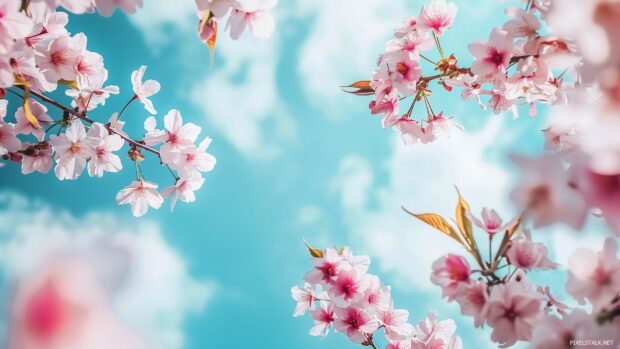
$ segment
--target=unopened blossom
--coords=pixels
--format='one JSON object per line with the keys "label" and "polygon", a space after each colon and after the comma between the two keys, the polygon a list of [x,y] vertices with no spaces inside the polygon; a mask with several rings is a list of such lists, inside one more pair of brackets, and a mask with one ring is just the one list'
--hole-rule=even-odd
{"label": "unopened blossom", "polygon": [[578,230],[584,224],[588,210],[585,199],[581,193],[571,187],[569,178],[560,159],[556,156],[548,155],[536,159],[513,155],[512,159],[521,169],[521,183],[511,192],[511,197],[521,209],[528,210],[528,214],[533,220],[536,227],[545,226],[557,222],[563,222]]}
{"label": "unopened blossom", "polygon": [[460,285],[469,283],[471,271],[468,262],[461,256],[453,254],[448,254],[433,263],[431,277],[431,282],[441,287],[442,289],[442,296],[452,300],[458,293]]}
{"label": "unopened blossom", "polygon": [[156,114],[157,113],[154,107],[152,101],[148,98],[159,92],[160,88],[159,82],[152,80],[143,81],[144,74],[147,68],[147,67],[143,65],[139,69],[132,72],[131,76],[131,80],[133,87],[134,94],[134,98],[137,98],[144,106],[147,111],[152,114]]}
{"label": "unopened blossom", "polygon": [[102,177],[104,172],[119,172],[122,168],[122,164],[118,155],[114,154],[114,152],[119,150],[123,147],[124,143],[123,139],[117,134],[110,134],[109,130],[101,123],[93,123],[87,134],[89,144],[92,149],[92,155],[88,164],[88,172],[90,176]]}
{"label": "unopened blossom", "polygon": [[491,33],[488,42],[474,42],[469,45],[469,49],[475,59],[471,69],[472,73],[479,75],[483,75],[499,73],[504,73],[510,62],[511,57],[513,53],[513,44],[512,40],[508,35],[506,31],[496,28]]}
{"label": "unopened blossom", "polygon": [[312,284],[318,284],[327,285],[332,283],[335,279],[337,275],[344,267],[342,259],[337,250],[333,248],[326,248],[321,258],[313,258],[312,261],[314,268],[304,276],[304,280]]}
{"label": "unopened blossom", "polygon": [[21,167],[22,174],[29,174],[33,172],[47,173],[51,169],[52,163],[52,149],[50,144],[46,141],[33,145],[29,143],[24,143],[22,147],[22,169]]}
{"label": "unopened blossom", "polygon": [[21,145],[21,141],[16,137],[16,133],[13,124],[11,124],[0,121],[0,156],[6,155],[11,152],[15,152],[20,149]]}
{"label": "unopened blossom", "polygon": [[355,343],[364,343],[367,339],[367,335],[371,334],[379,327],[378,323],[362,310],[351,306],[346,308],[336,308],[335,311],[337,315],[337,318],[334,323],[334,327],[336,331],[341,332],[348,336],[351,341]]}
{"label": "unopened blossom", "polygon": [[418,20],[419,28],[431,30],[435,35],[440,36],[451,27],[456,16],[457,12],[457,6],[453,3],[448,3],[444,0],[432,0],[430,4],[424,6],[420,13]]}
{"label": "unopened blossom", "polygon": [[226,28],[230,30],[230,35],[232,39],[237,40],[247,26],[256,37],[264,39],[270,37],[273,33],[275,29],[275,22],[271,12],[272,8],[276,6],[278,0],[255,0],[252,5],[245,2],[237,2],[231,12]]}
{"label": "unopened blossom", "polygon": [[305,315],[308,310],[313,311],[316,309],[315,300],[321,300],[317,297],[317,293],[309,283],[305,283],[303,288],[298,286],[294,286],[291,290],[292,297],[297,303],[293,316],[297,317]]}
{"label": "unopened blossom", "polygon": [[512,280],[504,284],[499,284],[492,287],[488,302],[487,315],[487,322],[493,330],[491,337],[493,341],[498,343],[500,347],[509,347],[519,340],[529,340],[534,327],[542,313],[542,308],[541,295],[530,285],[525,280],[519,281]]}
{"label": "unopened blossom", "polygon": [[460,305],[462,314],[474,317],[474,327],[482,327],[486,321],[486,317],[488,298],[487,287],[486,283],[477,280],[470,283],[462,283],[458,286],[458,290],[454,298],[459,305]]}
{"label": "unopened blossom", "polygon": [[319,307],[315,310],[311,311],[311,316],[315,325],[310,329],[309,334],[313,336],[326,336],[328,332],[336,318],[334,310],[335,309],[333,303],[328,301],[321,301]]}
{"label": "unopened blossom", "polygon": [[549,259],[547,249],[544,244],[532,242],[530,231],[526,228],[523,232],[523,236],[521,236],[512,240],[506,254],[506,256],[511,265],[526,271],[534,269],[543,270],[549,270],[553,269],[558,265]]}
{"label": "unopened blossom", "polygon": [[87,160],[91,157],[92,149],[87,139],[86,131],[84,125],[78,120],[74,120],[64,133],[50,136],[50,142],[54,149],[55,153],[54,157],[56,161],[55,173],[59,180],[73,180],[78,178],[86,166]]}
{"label": "unopened blossom", "polygon": [[15,41],[26,37],[32,29],[32,22],[24,12],[20,11],[21,4],[19,1],[11,0],[0,0],[0,53],[6,53],[10,51]]}
{"label": "unopened blossom", "polygon": [[116,200],[119,205],[130,204],[132,213],[136,217],[142,217],[148,210],[150,206],[157,210],[163,202],[163,198],[156,190],[158,186],[156,183],[151,182],[141,179],[131,183],[130,185],[119,191],[116,197]]}
{"label": "unopened blossom", "polygon": [[134,14],[137,10],[143,6],[143,0],[93,0],[94,3],[99,13],[100,13],[104,16],[110,16],[114,11],[117,7],[126,13],[130,14]]}
{"label": "unopened blossom", "polygon": [[71,38],[67,36],[62,36],[53,40],[49,44],[43,43],[37,47],[36,63],[44,74],[47,80],[54,82],[61,80],[74,81],[77,75],[76,62],[79,52],[72,44]]}
{"label": "unopened blossom", "polygon": [[568,279],[566,283],[566,290],[572,296],[581,304],[585,304],[586,299],[592,306],[596,310],[602,309],[611,305],[611,301],[618,295],[620,288],[620,261],[617,255],[617,241],[613,238],[606,238],[602,251],[597,252],[584,248],[580,248],[574,251],[569,258],[569,266]]}
{"label": "unopened blossom", "polygon": [[30,134],[34,135],[38,141],[42,141],[45,137],[45,128],[54,120],[47,114],[48,110],[46,106],[36,101],[29,99],[27,102],[29,105],[31,113],[38,120],[38,126],[34,126],[26,117],[23,107],[19,107],[15,113],[16,122],[15,126],[15,130],[17,134],[27,135]]}

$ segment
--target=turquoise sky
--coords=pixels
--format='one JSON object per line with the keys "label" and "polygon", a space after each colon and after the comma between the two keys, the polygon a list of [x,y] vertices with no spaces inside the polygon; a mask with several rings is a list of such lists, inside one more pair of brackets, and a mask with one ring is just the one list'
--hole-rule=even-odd
{"label": "turquoise sky", "polygon": [[[477,211],[487,200],[503,209],[507,219],[514,208],[507,201],[511,175],[502,183],[472,161],[466,177],[449,177],[460,169],[448,166],[453,156],[431,146],[435,161],[417,161],[425,146],[406,147],[396,139],[394,132],[382,129],[378,120],[367,113],[368,99],[341,93],[336,86],[369,77],[375,60],[392,30],[405,16],[417,13],[421,1],[320,1],[309,5],[303,1],[281,0],[276,12],[277,33],[270,41],[259,41],[249,35],[237,43],[221,33],[213,67],[209,68],[209,52],[192,32],[194,21],[191,11],[170,14],[179,20],[161,20],[170,4],[158,0],[145,6],[143,17],[132,20],[118,12],[109,19],[97,15],[71,16],[69,27],[72,33],[85,32],[89,39],[88,48],[101,53],[110,72],[109,83],[120,86],[121,96],[114,96],[91,116],[105,121],[113,111],[119,110],[130,95],[129,74],[143,64],[148,66],[146,77],[161,81],[162,90],[153,100],[161,118],[171,107],[181,110],[185,120],[199,124],[214,140],[210,151],[219,159],[215,170],[207,174],[204,188],[198,192],[196,204],[178,204],[173,214],[165,207],[144,217],[161,225],[168,243],[184,257],[192,277],[214,281],[218,288],[201,314],[188,317],[185,323],[185,349],[224,348],[354,348],[342,334],[332,335],[323,340],[306,335],[311,325],[310,317],[292,318],[293,303],[289,291],[310,267],[302,237],[317,245],[351,245],[358,254],[369,254],[373,259],[371,270],[392,286],[396,306],[410,310],[412,322],[423,318],[429,309],[439,309],[442,316],[455,316],[466,348],[488,346],[481,333],[473,331],[470,318],[458,318],[458,307],[439,300],[439,288],[429,287],[429,278],[406,280],[425,264],[407,264],[428,247],[408,242],[412,234],[433,234],[416,222],[400,218],[397,224],[391,217],[401,217],[400,204],[450,215],[455,196],[451,185],[465,186]],[[60,182],[51,174],[22,176],[15,165],[0,169],[0,190],[13,190],[30,197],[39,198],[78,217],[93,211],[107,211],[133,224],[128,207],[115,206],[115,192],[133,179],[132,170],[94,180],[83,175],[79,180]],[[512,152],[535,153],[541,146],[544,117],[532,121],[527,115],[513,122],[508,114],[495,119],[472,102],[462,102],[457,94],[438,93],[431,99],[466,127],[466,133],[487,132],[485,126],[491,120],[501,127],[475,158],[502,173],[512,170],[505,157]],[[500,6],[485,0],[455,1],[461,7],[454,28],[445,35],[444,49],[457,54],[463,64],[470,62],[465,43],[487,37],[492,26],[501,24],[505,17]],[[408,195],[401,201],[388,193],[413,190],[399,187],[410,173],[413,179],[420,172],[435,174],[415,182],[437,195]],[[131,105],[126,115],[129,133],[142,134],[142,121],[148,116],[141,106]],[[393,258],[384,252],[381,232],[362,229],[374,225],[390,228],[384,239],[399,242]],[[167,173],[153,164],[146,167],[146,177],[168,183]],[[477,190],[499,186],[496,197],[482,197]],[[393,165],[403,159],[401,167]]]}

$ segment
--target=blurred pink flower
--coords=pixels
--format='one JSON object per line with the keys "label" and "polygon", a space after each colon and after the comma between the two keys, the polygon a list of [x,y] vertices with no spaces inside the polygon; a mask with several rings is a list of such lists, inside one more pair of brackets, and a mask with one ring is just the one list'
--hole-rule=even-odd
{"label": "blurred pink flower", "polygon": [[617,241],[613,238],[606,238],[602,251],[597,253],[589,249],[581,248],[575,250],[569,259],[569,264],[568,279],[566,283],[566,290],[571,295],[581,304],[585,304],[585,300],[589,301],[595,311],[602,309],[611,305],[612,300],[618,295],[620,288],[620,261],[617,256]]}
{"label": "blurred pink flower", "polygon": [[556,269],[557,264],[549,259],[547,249],[542,243],[535,243],[532,241],[530,233],[528,229],[523,229],[523,236],[521,236],[512,240],[508,249],[506,255],[510,264],[525,271],[529,271],[533,269],[544,270]]}
{"label": "blurred pink flower", "polygon": [[540,294],[524,280],[520,281],[512,280],[505,284],[499,284],[492,287],[488,303],[487,322],[493,329],[491,339],[496,342],[503,348],[511,346],[518,340],[529,340],[534,326],[542,313],[542,298]]}

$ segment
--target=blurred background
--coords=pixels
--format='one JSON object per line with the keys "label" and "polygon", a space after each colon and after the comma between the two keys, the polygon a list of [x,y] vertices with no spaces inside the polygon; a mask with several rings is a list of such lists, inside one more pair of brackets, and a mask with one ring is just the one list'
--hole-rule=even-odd
{"label": "blurred background", "polygon": [[[321,339],[306,335],[312,324],[310,317],[294,319],[290,290],[311,267],[302,239],[317,247],[349,245],[358,253],[372,256],[371,271],[391,285],[396,307],[409,310],[411,323],[423,319],[429,310],[438,309],[441,318],[454,317],[466,348],[491,348],[487,330],[474,330],[471,318],[460,318],[458,306],[440,299],[440,289],[429,282],[430,264],[446,252],[459,250],[454,243],[404,214],[400,207],[452,216],[457,185],[476,213],[484,206],[495,207],[506,221],[517,212],[507,196],[518,174],[508,160],[509,153],[536,154],[542,150],[545,112],[535,119],[491,114],[472,102],[436,89],[432,105],[465,126],[465,132],[427,145],[405,146],[395,131],[382,129],[378,118],[369,115],[367,98],[343,94],[338,86],[369,78],[377,57],[394,29],[405,17],[416,14],[424,1],[364,0],[315,1],[281,0],[274,12],[278,28],[272,38],[263,42],[247,34],[237,42],[220,33],[212,68],[207,48],[195,35],[196,19],[193,1],[148,0],[135,17],[117,11],[110,19],[96,15],[70,16],[69,31],[87,33],[89,49],[102,54],[110,74],[108,82],[122,89],[91,117],[104,122],[131,97],[130,73],[144,63],[148,67],[146,78],[160,80],[163,90],[152,98],[161,118],[172,107],[180,110],[185,120],[198,124],[214,140],[209,150],[219,159],[193,204],[179,203],[172,214],[166,206],[139,219],[132,218],[128,207],[115,206],[115,193],[133,179],[132,171],[106,175],[103,180],[82,176],[79,180],[59,182],[52,173],[23,176],[13,163],[0,169],[0,319],[0,337],[18,335],[8,327],[8,314],[14,307],[52,307],[59,295],[45,291],[46,282],[53,280],[79,305],[101,314],[101,322],[129,348],[201,349],[208,348],[354,348],[342,334]],[[491,28],[504,22],[506,5],[522,6],[520,1],[456,0],[459,10],[454,27],[443,37],[443,50],[455,53],[464,66],[471,62],[466,43],[487,37]],[[587,230],[578,234],[561,225],[534,232],[534,240],[548,242],[552,258],[563,264],[575,247],[589,245],[598,250],[607,231],[603,224],[591,217]],[[147,113],[136,103],[125,113],[127,133],[140,136]],[[170,177],[147,158],[145,176],[166,185]],[[562,270],[539,276],[562,296],[564,280]],[[35,320],[43,335],[54,325],[52,319]],[[40,300],[37,304],[21,304],[18,295],[25,292]]]}

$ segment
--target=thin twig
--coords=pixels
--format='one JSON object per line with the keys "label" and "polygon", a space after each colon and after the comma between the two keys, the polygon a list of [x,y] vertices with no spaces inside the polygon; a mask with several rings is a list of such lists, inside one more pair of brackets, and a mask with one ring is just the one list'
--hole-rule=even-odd
{"label": "thin twig", "polygon": [[[55,106],[63,111],[91,124],[95,123],[95,121],[80,113],[59,103],[52,99],[48,97],[33,91],[30,91],[30,94],[36,97],[43,102]],[[128,143],[136,147],[143,149],[156,155],[160,158],[160,152],[157,150],[146,145],[141,141],[137,141],[130,138],[122,132],[119,131],[107,124],[104,125],[109,132],[116,134]],[[8,90],[15,94],[23,99],[24,97],[11,90]],[[24,87],[20,86],[15,86],[20,89],[24,91]]]}

